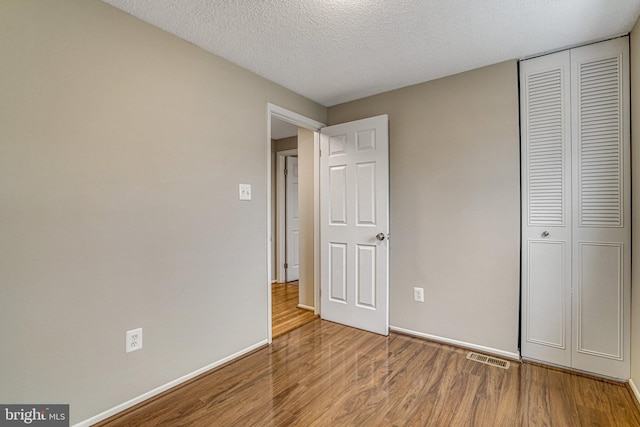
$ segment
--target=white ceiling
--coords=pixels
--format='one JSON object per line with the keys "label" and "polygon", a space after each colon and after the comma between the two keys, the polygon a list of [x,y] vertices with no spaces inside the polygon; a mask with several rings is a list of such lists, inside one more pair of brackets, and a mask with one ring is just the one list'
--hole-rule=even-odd
{"label": "white ceiling", "polygon": [[640,0],[102,0],[152,24],[326,106],[332,105],[511,59],[516,59],[610,37],[629,32],[640,13]]}
{"label": "white ceiling", "polygon": [[298,135],[298,127],[292,124],[276,118],[272,117],[271,120],[271,138],[275,140],[286,138]]}

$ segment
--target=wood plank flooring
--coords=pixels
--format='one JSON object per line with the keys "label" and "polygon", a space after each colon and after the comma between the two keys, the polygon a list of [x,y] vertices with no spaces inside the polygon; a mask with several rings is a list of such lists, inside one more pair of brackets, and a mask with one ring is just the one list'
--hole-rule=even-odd
{"label": "wood plank flooring", "polygon": [[299,289],[298,282],[293,282],[289,283],[272,283],[272,338],[280,336],[305,324],[315,319],[316,317],[313,311],[302,309],[297,307],[299,302]]}
{"label": "wood plank flooring", "polygon": [[272,344],[226,366],[202,376],[196,380],[137,407],[122,416],[100,424],[106,426],[432,426],[640,426],[639,412],[627,386],[525,363],[515,363],[507,370],[466,360],[466,350],[393,333],[385,337],[317,319],[274,340]]}

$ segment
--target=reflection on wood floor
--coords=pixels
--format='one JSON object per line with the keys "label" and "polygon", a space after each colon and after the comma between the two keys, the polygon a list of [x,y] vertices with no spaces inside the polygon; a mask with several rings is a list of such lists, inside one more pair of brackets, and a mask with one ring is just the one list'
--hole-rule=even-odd
{"label": "reflection on wood floor", "polygon": [[638,410],[627,386],[526,363],[513,362],[507,370],[467,360],[465,350],[420,339],[392,333],[386,337],[317,319],[274,340],[272,344],[161,396],[103,425],[120,426],[430,426],[640,426]]}
{"label": "reflection on wood floor", "polygon": [[299,298],[299,290],[298,281],[287,283],[272,283],[272,334],[273,338],[280,336],[305,324],[315,319],[314,311],[298,308]]}

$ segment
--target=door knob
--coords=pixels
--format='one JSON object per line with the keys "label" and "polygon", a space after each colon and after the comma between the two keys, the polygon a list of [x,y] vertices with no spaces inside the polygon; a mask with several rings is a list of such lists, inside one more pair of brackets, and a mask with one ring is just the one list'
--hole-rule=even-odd
{"label": "door knob", "polygon": [[383,233],[379,233],[376,235],[376,239],[379,241],[383,241],[385,238],[385,234]]}
{"label": "door knob", "polygon": [[547,237],[549,236],[549,232],[547,231],[543,231],[545,232],[542,232],[541,236],[543,237]]}

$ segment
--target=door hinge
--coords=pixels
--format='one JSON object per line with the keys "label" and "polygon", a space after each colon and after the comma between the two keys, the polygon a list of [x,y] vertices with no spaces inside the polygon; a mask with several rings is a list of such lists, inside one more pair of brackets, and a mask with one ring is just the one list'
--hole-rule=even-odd
{"label": "door hinge", "polygon": [[288,267],[288,263],[284,263],[284,268],[287,269]]}
{"label": "door hinge", "polygon": [[288,170],[286,169],[284,169],[284,175],[287,176],[288,174]]}

